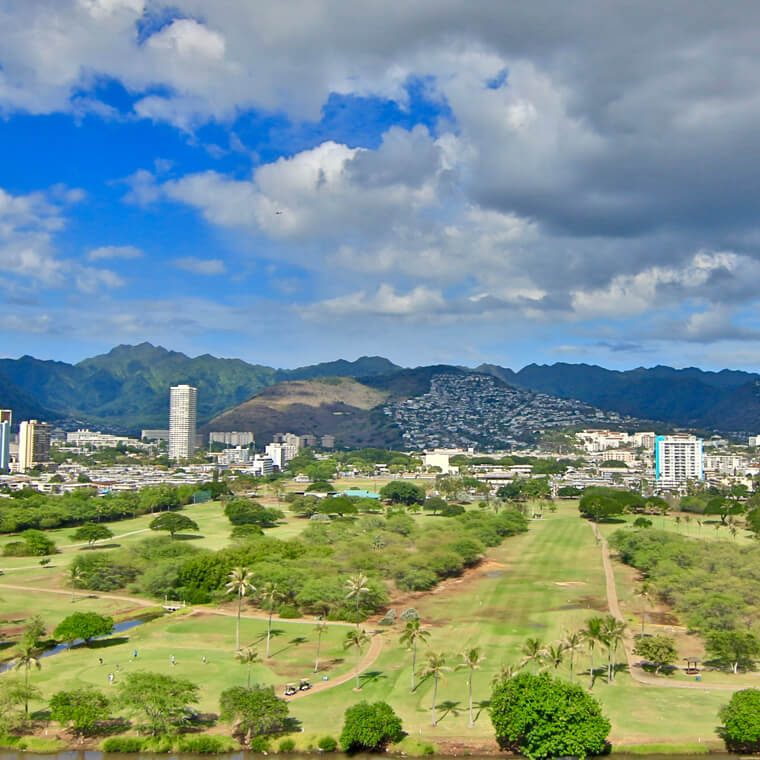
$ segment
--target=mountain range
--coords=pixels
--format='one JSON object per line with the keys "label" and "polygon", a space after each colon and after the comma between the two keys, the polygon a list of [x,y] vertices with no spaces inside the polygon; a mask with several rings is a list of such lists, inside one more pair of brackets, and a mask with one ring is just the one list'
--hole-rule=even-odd
{"label": "mountain range", "polygon": [[[24,356],[18,359],[0,359],[0,408],[13,408],[15,420],[34,418],[57,421],[67,427],[84,424],[118,432],[136,433],[143,427],[166,427],[168,418],[168,387],[183,382],[198,387],[198,424],[203,424],[258,397],[257,414],[285,406],[282,393],[294,392],[311,414],[325,403],[322,430],[331,417],[342,432],[348,423],[340,408],[328,409],[329,405],[341,404],[339,384],[321,383],[316,390],[297,384],[321,378],[352,378],[381,395],[384,404],[427,394],[432,378],[442,372],[489,375],[514,388],[580,401],[604,411],[691,428],[722,431],[754,431],[760,429],[760,374],[731,370],[708,372],[696,368],[678,369],[662,366],[620,371],[584,364],[529,365],[517,371],[487,363],[474,369],[441,365],[408,369],[381,357],[363,357],[354,361],[339,360],[292,369],[277,369],[236,359],[217,358],[207,354],[193,357],[144,342],[135,346],[119,345],[107,353],[72,364]],[[352,408],[361,409],[362,424],[370,427],[387,425],[378,406],[365,408],[373,398],[365,393],[365,402]],[[271,424],[296,424],[298,415],[282,418],[270,413]],[[394,436],[388,431],[366,436],[368,440],[391,442]],[[288,384],[278,392],[271,389],[282,382]]]}

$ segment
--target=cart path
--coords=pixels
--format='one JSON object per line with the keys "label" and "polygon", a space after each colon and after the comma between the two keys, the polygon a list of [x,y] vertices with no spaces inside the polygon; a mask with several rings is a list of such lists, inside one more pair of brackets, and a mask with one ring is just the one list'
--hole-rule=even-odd
{"label": "cart path", "polygon": [[[337,687],[355,678],[357,672],[360,674],[372,666],[381,654],[383,647],[383,638],[382,633],[375,631],[372,635],[369,649],[358,664],[347,671],[327,681],[319,681],[313,684],[311,689],[288,697],[288,701]],[[137,597],[108,594],[87,594],[75,593],[75,598],[87,598],[110,599],[127,602],[144,607],[156,607],[158,603]],[[0,584],[0,588],[23,591],[71,596],[71,591],[7,584]],[[202,615],[213,615],[236,618],[236,611],[225,610],[191,606],[186,608],[189,612],[189,616]],[[275,624],[307,624],[314,623],[314,619],[287,619],[273,618]],[[241,614],[240,619],[268,621],[269,614]],[[332,621],[327,625],[352,628],[355,624],[342,621]],[[284,691],[284,683],[280,690]]]}
{"label": "cart path", "polygon": [[311,689],[307,691],[300,691],[293,695],[285,697],[288,701],[307,696],[311,694],[323,691],[340,686],[354,679],[358,673],[359,675],[370,667],[378,658],[382,651],[383,645],[383,636],[380,632],[375,632],[372,637],[369,649],[357,666],[355,666],[348,671],[328,681],[318,681],[312,685]]}
{"label": "cart path", "polygon": [[[727,684],[705,685],[695,682],[683,682],[673,681],[647,673],[635,663],[636,658],[633,651],[634,645],[634,640],[630,632],[626,631],[623,643],[629,670],[632,679],[642,685],[707,691],[724,691],[733,692],[747,688],[747,685],[735,685]],[[609,612],[619,621],[624,621],[618,598],[613,566],[607,541],[598,531],[598,527],[595,523],[591,523],[592,530],[601,548],[602,558],[606,581],[606,593]]]}

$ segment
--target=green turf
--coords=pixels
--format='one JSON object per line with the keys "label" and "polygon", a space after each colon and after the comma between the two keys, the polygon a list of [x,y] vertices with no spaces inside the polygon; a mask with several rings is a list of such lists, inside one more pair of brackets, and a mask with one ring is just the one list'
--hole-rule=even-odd
{"label": "green turf", "polygon": [[[488,553],[488,564],[479,570],[477,578],[451,579],[433,592],[408,598],[396,604],[397,612],[413,604],[431,632],[430,650],[446,653],[450,665],[459,663],[459,653],[468,646],[480,646],[486,658],[474,681],[475,704],[489,697],[491,678],[502,663],[518,663],[523,640],[532,635],[548,643],[581,626],[589,616],[607,611],[601,554],[588,523],[577,516],[577,502],[561,503],[557,513],[531,523],[529,533],[509,539]],[[202,708],[215,710],[221,689],[245,681],[245,667],[234,662],[234,618],[208,615],[190,617],[181,614],[153,621],[131,632],[127,641],[93,651],[81,649],[46,660],[42,670],[32,676],[47,696],[66,685],[92,683],[108,688],[107,675],[119,663],[122,670],[140,668],[181,675],[202,684]],[[363,674],[361,694],[353,692],[353,682],[294,701],[290,712],[303,723],[304,737],[338,733],[344,709],[360,699],[386,699],[402,717],[405,729],[415,740],[488,742],[493,734],[486,710],[478,708],[475,728],[468,728],[466,709],[466,671],[451,671],[439,686],[439,724],[430,726],[431,681],[422,682],[412,695],[409,690],[411,655],[398,644],[401,624],[383,631],[386,642],[379,660]],[[720,747],[714,733],[718,708],[727,701],[728,694],[641,686],[623,672],[612,686],[599,676],[593,690],[613,723],[612,741],[631,747],[644,744],[689,745],[700,740]],[[254,667],[254,680],[278,685],[310,673],[316,645],[312,624],[275,622],[275,628],[284,632],[273,640],[273,660]],[[332,626],[323,643],[323,658],[333,661],[327,673],[330,678],[351,668],[356,656],[341,650],[346,627]],[[265,629],[265,622],[243,621],[243,643],[255,642]],[[51,617],[65,612],[66,597],[43,603]],[[577,678],[587,684],[589,659],[581,654],[576,664]],[[632,592],[625,588],[625,567],[617,570],[624,601]],[[129,658],[134,647],[140,652],[137,663]],[[39,569],[19,572],[19,576],[46,572]],[[418,666],[424,658],[425,645],[418,654]],[[569,676],[566,662],[558,673]],[[107,664],[99,666],[96,657],[103,656]],[[435,517],[423,516],[421,525]],[[174,653],[177,665],[169,663]]]}

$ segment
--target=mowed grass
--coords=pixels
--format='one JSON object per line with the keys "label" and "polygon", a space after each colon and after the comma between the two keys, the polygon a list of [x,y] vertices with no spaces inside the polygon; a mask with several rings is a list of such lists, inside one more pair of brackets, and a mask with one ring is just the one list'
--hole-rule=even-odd
{"label": "mowed grass", "polygon": [[[476,747],[490,745],[493,731],[483,701],[489,698],[491,680],[502,664],[519,664],[522,645],[529,636],[550,644],[568,631],[580,628],[589,616],[607,612],[602,556],[587,522],[578,518],[577,502],[560,503],[558,511],[530,524],[529,533],[508,540],[488,553],[488,562],[471,575],[447,581],[430,594],[411,595],[395,605],[396,613],[415,605],[431,635],[428,644],[419,646],[417,665],[423,667],[426,651],[443,652],[452,668],[460,662],[462,650],[478,645],[486,659],[474,675],[475,728],[467,727],[467,670],[451,670],[438,687],[438,726],[431,726],[432,680],[422,680],[410,694],[411,653],[399,645],[402,623],[381,631],[385,643],[379,659],[361,675],[362,692],[355,693],[353,680],[335,688],[305,696],[291,703],[291,714],[301,721],[306,735],[338,734],[345,709],[360,700],[387,700],[402,718],[406,732],[423,741],[465,741]],[[108,688],[107,675],[119,664],[117,679],[124,670],[143,669],[183,676],[201,685],[203,710],[216,711],[221,690],[246,681],[246,668],[234,661],[234,618],[210,615],[190,616],[181,613],[152,621],[127,633],[122,641],[94,650],[80,649],[45,660],[41,671],[32,675],[47,698],[57,689],[86,682]],[[600,670],[593,691],[613,723],[612,741],[627,746],[647,744],[721,746],[714,733],[719,708],[730,696],[726,693],[641,686],[621,672],[613,685],[606,684]],[[291,623],[275,619],[272,626],[279,631],[272,644],[273,659],[253,667],[252,680],[281,687],[286,682],[310,675],[317,646],[313,623]],[[357,653],[342,650],[346,626],[330,625],[322,646],[322,659],[331,663],[326,673],[331,679],[353,667]],[[241,641],[263,651],[261,640],[266,622],[243,620]],[[583,653],[576,660],[576,679],[588,686],[589,658]],[[51,604],[50,615],[60,615],[68,602],[61,598]],[[619,584],[625,585],[627,568],[616,569]],[[570,677],[567,661],[559,667],[559,675]],[[601,669],[603,654],[597,653],[596,666]],[[136,662],[130,656],[136,647],[139,654]],[[105,664],[100,667],[96,657],[103,656]],[[631,597],[629,588],[620,596]]]}

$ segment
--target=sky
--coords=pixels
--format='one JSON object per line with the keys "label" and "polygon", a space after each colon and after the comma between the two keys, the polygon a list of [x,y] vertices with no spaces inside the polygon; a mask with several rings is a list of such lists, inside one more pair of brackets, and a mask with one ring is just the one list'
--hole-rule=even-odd
{"label": "sky", "polygon": [[660,365],[755,369],[760,361],[760,166],[760,5],[756,2],[581,0],[571,2],[484,0],[341,0],[0,0],[0,355],[76,361],[116,346],[147,341],[193,355],[208,353],[280,367],[380,354],[402,365],[491,362],[516,369],[528,363],[584,362],[617,368]]}

